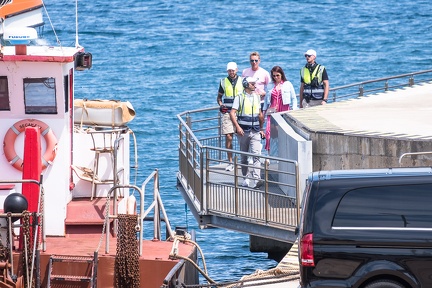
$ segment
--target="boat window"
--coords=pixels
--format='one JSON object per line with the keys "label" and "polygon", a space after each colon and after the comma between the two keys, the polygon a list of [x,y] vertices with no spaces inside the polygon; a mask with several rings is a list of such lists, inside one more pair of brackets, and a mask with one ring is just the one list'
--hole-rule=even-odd
{"label": "boat window", "polygon": [[432,228],[432,210],[430,206],[432,184],[416,184],[414,185],[406,185],[375,187],[362,188],[348,191],[342,199],[335,214],[333,227],[370,227],[415,228]]}
{"label": "boat window", "polygon": [[69,108],[69,79],[68,75],[65,75],[64,78],[63,82],[64,84],[65,106],[65,113],[67,113]]}
{"label": "boat window", "polygon": [[9,93],[8,88],[8,80],[6,76],[0,76],[0,110],[3,111],[10,111]]}
{"label": "boat window", "polygon": [[49,77],[45,78],[28,78],[24,79],[24,88],[25,110],[25,114],[57,114],[56,102],[55,85],[55,78]]}

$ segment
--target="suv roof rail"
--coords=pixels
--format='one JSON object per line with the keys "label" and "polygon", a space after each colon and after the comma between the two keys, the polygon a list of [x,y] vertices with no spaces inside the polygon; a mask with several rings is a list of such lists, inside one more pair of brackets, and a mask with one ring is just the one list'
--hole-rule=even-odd
{"label": "suv roof rail", "polygon": [[312,180],[326,180],[335,179],[358,178],[374,177],[393,176],[417,176],[432,175],[432,167],[412,167],[406,168],[385,168],[363,169],[337,170],[330,170],[313,172],[311,176]]}

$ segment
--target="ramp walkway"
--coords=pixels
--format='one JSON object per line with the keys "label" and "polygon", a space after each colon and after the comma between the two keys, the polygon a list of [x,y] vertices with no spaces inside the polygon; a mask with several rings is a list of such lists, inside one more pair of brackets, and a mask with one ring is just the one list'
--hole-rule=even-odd
{"label": "ramp walkway", "polygon": [[[294,243],[296,239],[295,231],[299,220],[302,193],[306,186],[307,178],[310,172],[322,170],[423,166],[432,166],[432,122],[428,121],[432,111],[431,97],[432,91],[432,70],[417,72],[357,83],[331,89],[328,105],[271,114],[271,152],[257,156],[261,163],[261,177],[264,181],[264,185],[258,189],[242,187],[243,178],[240,171],[242,165],[239,160],[242,155],[255,156],[251,154],[240,152],[235,136],[232,150],[225,149],[225,137],[220,130],[222,115],[217,107],[206,108],[183,112],[177,116],[179,120],[179,169],[177,175],[177,186],[201,228],[215,227],[233,230],[283,243]],[[224,171],[227,164],[227,152],[233,152],[236,168],[233,172]]]}

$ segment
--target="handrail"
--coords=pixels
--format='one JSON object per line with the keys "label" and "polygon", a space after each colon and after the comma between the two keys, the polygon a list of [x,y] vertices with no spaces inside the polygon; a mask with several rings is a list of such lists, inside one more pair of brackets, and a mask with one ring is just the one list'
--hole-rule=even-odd
{"label": "handrail", "polygon": [[[42,200],[43,194],[42,179],[41,175],[41,182],[33,179],[11,180],[0,180],[0,184],[10,184],[14,183],[16,184],[31,183],[35,184],[39,186],[39,193],[38,206],[36,214],[39,216],[42,215],[42,219],[45,219],[44,214],[44,210],[40,211],[40,205]],[[14,275],[14,271],[13,250],[13,241],[10,241],[9,254],[10,259],[9,260],[11,264],[11,274]],[[42,238],[42,248],[44,252],[46,249],[46,241],[45,226],[42,222],[41,228]],[[23,213],[13,213],[7,212],[9,213],[5,213],[7,218],[12,217],[12,216],[21,218]],[[35,229],[34,242],[33,249],[36,250],[36,243],[38,236],[37,234],[40,228]],[[9,221],[9,225],[8,229],[9,231],[10,239],[12,239],[12,221]],[[34,263],[36,254],[33,250],[32,266],[32,270]],[[36,226],[39,226],[39,221],[37,221]],[[0,215],[1,218],[5,218],[4,216]]]}
{"label": "handrail", "polygon": [[334,88],[333,90],[338,89],[338,90],[347,88],[355,86],[363,85],[373,83],[385,81],[389,80],[402,78],[411,76],[429,73],[432,73],[432,69],[428,70],[424,70],[416,72],[410,73],[401,74],[399,75],[386,77],[369,80],[355,83],[347,85],[339,86]]}
{"label": "handrail", "polygon": [[[107,193],[107,206],[110,200],[112,192],[116,190],[116,189],[129,188],[136,190],[140,195],[140,208],[138,214],[139,220],[137,224],[139,231],[139,255],[142,255],[143,231],[144,233],[143,224],[146,216],[154,209],[154,216],[153,220],[154,224],[154,239],[161,240],[160,212],[162,212],[164,217],[164,221],[166,224],[167,231],[172,239],[174,236],[173,232],[169,223],[170,223],[161,199],[159,191],[159,182],[158,171],[156,168],[146,179],[143,183],[141,189],[134,185],[113,185]],[[145,187],[153,178],[154,184],[154,191],[153,189],[154,200],[149,206],[145,212],[144,209]],[[106,237],[106,246],[105,253],[108,254],[109,252],[109,239],[110,223],[110,219],[116,219],[118,216],[117,210],[113,210],[114,215],[110,215],[109,208],[107,214],[105,217],[106,231],[105,229]]]}
{"label": "handrail", "polygon": [[[105,215],[105,228],[106,238],[105,245],[106,243],[105,252],[107,254],[109,254],[109,243],[110,219],[117,219],[118,213],[117,215],[117,211],[113,210],[114,214],[110,215],[108,206],[106,207],[107,211],[107,215]],[[141,190],[137,186],[133,185],[113,185],[115,186],[111,187],[107,193],[107,206],[109,205],[111,196],[111,194],[114,190],[122,188],[131,188],[137,190],[140,195],[140,198],[142,198],[143,194]],[[139,242],[139,255],[142,255],[142,241],[143,241],[142,237],[140,237]],[[143,225],[141,221],[139,224],[138,222],[139,230],[142,231],[143,229]],[[141,214],[142,213],[140,209],[140,216]]]}
{"label": "handrail", "polygon": [[[119,181],[118,176],[119,171],[117,170],[118,150],[120,146],[120,141],[124,141],[124,139],[123,135],[121,135],[117,137],[116,138],[113,145],[113,157],[112,161],[114,162],[113,165],[113,181],[114,185],[118,185]],[[117,204],[118,198],[117,189],[115,189],[114,192],[114,200],[113,209],[114,215],[117,215],[118,208]],[[114,222],[114,229],[117,230],[117,224],[118,223]],[[93,172],[96,173],[96,172],[97,171]]]}
{"label": "handrail", "polygon": [[[414,76],[417,75],[421,75],[431,73],[432,75],[432,69],[428,69],[430,70],[425,70],[409,73],[402,74],[394,76],[387,77],[374,79],[340,86],[333,88],[329,88],[329,93],[334,92],[331,98],[334,102],[340,99],[353,98],[348,96],[358,97],[366,95],[365,92],[375,92],[380,90],[387,91],[391,88],[396,88],[406,86],[411,86],[415,85]],[[388,86],[388,81],[398,79],[404,78],[409,77],[407,84],[402,84],[394,86]],[[354,87],[359,87],[358,91],[357,93],[353,93],[342,95],[337,96],[335,92],[342,90],[346,90]],[[370,90],[364,90],[364,86],[370,84],[378,83],[381,82],[385,82],[383,88],[377,88]],[[432,81],[432,78],[430,79],[419,80],[417,83],[429,82]]]}
{"label": "handrail", "polygon": [[425,155],[432,154],[432,151],[429,151],[425,152],[411,152],[403,153],[399,158],[399,165],[403,164],[402,163],[402,158],[406,157],[404,156],[417,155]]}
{"label": "handrail", "polygon": [[[158,169],[155,169],[147,178],[142,185],[143,196],[145,193],[145,187],[153,176],[154,178],[154,191],[153,193],[154,197],[153,201],[147,209],[141,216],[141,223],[146,216],[150,213],[152,208],[154,208],[154,239],[161,240],[160,228],[161,227],[157,225],[160,223],[159,212],[162,212],[165,220],[167,231],[172,239],[174,234],[173,234],[167,214],[161,199],[159,191],[159,182]],[[142,210],[144,207],[144,195],[142,201]]]}

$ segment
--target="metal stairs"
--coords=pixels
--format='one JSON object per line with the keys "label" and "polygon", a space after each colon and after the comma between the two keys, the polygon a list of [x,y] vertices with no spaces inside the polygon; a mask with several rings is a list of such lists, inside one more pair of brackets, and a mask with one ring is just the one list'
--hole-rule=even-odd
{"label": "metal stairs", "polygon": [[[89,286],[87,287],[96,288],[97,286],[97,274],[98,252],[94,252],[94,256],[83,257],[81,256],[55,255],[50,255],[48,273],[47,287],[50,288],[52,284],[51,282],[56,283],[63,282],[88,282]],[[65,270],[66,271],[77,271],[74,273],[82,272],[82,275],[66,274]],[[62,274],[53,274],[53,272],[58,273]],[[58,262],[60,264],[53,265]],[[59,267],[61,265],[64,267]]]}

